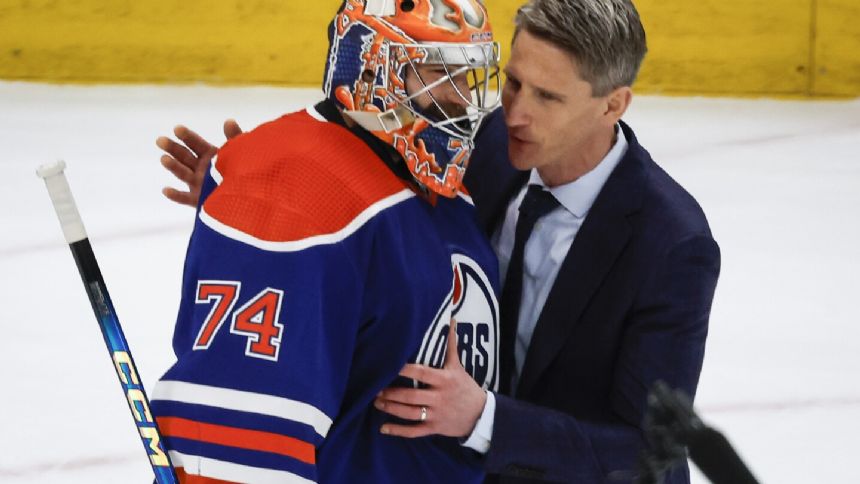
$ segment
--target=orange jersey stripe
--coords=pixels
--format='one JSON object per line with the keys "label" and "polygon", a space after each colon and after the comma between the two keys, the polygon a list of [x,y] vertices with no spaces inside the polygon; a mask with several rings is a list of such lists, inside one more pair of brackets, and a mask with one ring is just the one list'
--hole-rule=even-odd
{"label": "orange jersey stripe", "polygon": [[219,480],[202,476],[187,474],[182,467],[175,469],[178,479],[181,484],[236,484],[229,481]]}
{"label": "orange jersey stripe", "polygon": [[162,417],[157,419],[158,424],[164,435],[256,451],[268,452],[291,457],[308,464],[315,464],[315,448],[312,444],[290,437],[274,433],[203,423],[176,417]]}
{"label": "orange jersey stripe", "polygon": [[304,111],[287,115],[231,140],[219,150],[215,168],[224,180],[204,202],[205,212],[221,223],[264,241],[281,242],[295,241],[337,232],[345,227],[370,206],[407,188],[408,184],[396,176],[363,141],[337,124],[318,121]]}

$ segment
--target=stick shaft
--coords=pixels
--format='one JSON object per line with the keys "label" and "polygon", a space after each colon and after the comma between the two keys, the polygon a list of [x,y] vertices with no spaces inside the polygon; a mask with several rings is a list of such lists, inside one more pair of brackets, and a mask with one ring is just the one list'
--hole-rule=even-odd
{"label": "stick shaft", "polygon": [[65,164],[61,162],[55,165],[41,168],[37,173],[43,177],[78,269],[118,377],[154,473],[158,484],[174,484],[179,482],[165,448],[141,380],[99,267],[76,207],[63,171]]}

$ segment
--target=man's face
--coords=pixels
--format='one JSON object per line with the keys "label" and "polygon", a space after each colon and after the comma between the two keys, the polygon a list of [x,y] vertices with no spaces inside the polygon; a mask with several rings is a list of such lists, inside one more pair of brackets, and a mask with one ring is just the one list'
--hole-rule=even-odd
{"label": "man's face", "polygon": [[[466,72],[454,78],[455,88],[452,82],[446,81],[433,88],[427,93],[422,94],[413,100],[414,104],[426,115],[432,119],[441,121],[446,119],[445,113],[449,119],[466,115],[467,102],[459,93],[470,97],[470,92]],[[415,68],[421,80],[411,68],[407,68],[406,83],[406,92],[411,95],[440,79],[449,76],[443,65],[423,64],[418,64]],[[444,115],[432,101],[430,93],[444,111]],[[453,72],[457,67],[449,65],[448,69]]]}
{"label": "man's face", "polygon": [[591,86],[579,76],[579,67],[569,54],[554,45],[523,30],[517,36],[512,47],[511,56],[505,69],[507,80],[503,89],[502,99],[509,136],[509,157],[514,167],[521,170],[534,168],[557,171],[566,163],[576,163],[576,158],[592,150],[599,133],[605,132],[605,98],[593,98]]}

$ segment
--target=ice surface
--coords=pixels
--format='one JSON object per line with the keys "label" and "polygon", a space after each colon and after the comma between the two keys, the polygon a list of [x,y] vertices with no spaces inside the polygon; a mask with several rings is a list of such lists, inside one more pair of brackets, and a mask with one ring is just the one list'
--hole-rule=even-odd
{"label": "ice surface", "polygon": [[[181,122],[218,141],[222,120],[232,116],[247,128],[315,101],[318,91],[263,88],[157,87],[79,87],[0,82],[0,168],[0,301],[6,309],[0,341],[1,410],[0,481],[7,483],[72,483],[151,482],[151,475],[77,273],[36,167],[62,158],[70,165],[66,172],[143,379],[150,387],[173,360],[170,341],[178,301],[183,256],[194,212],[167,202],[159,191],[173,180],[160,166],[154,140]],[[705,364],[696,405],[705,420],[725,432],[763,483],[860,482],[860,469],[852,463],[860,453],[860,194],[860,101],[817,102],[638,97],[626,118],[658,162],[700,200],[723,253],[723,267],[714,305]]]}

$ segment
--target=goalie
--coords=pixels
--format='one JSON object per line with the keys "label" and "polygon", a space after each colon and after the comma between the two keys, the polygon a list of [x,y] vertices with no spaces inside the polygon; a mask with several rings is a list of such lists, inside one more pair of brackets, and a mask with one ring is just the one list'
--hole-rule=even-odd
{"label": "goalie", "polygon": [[[402,367],[410,362],[440,366],[447,358],[458,358],[484,391],[498,388],[498,265],[489,243],[474,222],[472,200],[458,192],[481,118],[497,106],[499,52],[483,5],[475,0],[400,2],[346,0],[329,28],[330,49],[324,81],[325,100],[303,111],[288,114],[227,142],[206,176],[185,264],[182,298],[173,343],[178,360],[154,388],[152,403],[172,458],[184,482],[482,482],[485,473],[455,438],[439,437],[409,440],[382,435],[378,429],[388,419],[371,405],[379,392],[396,380]],[[415,422],[428,419],[426,410],[414,416]]]}

